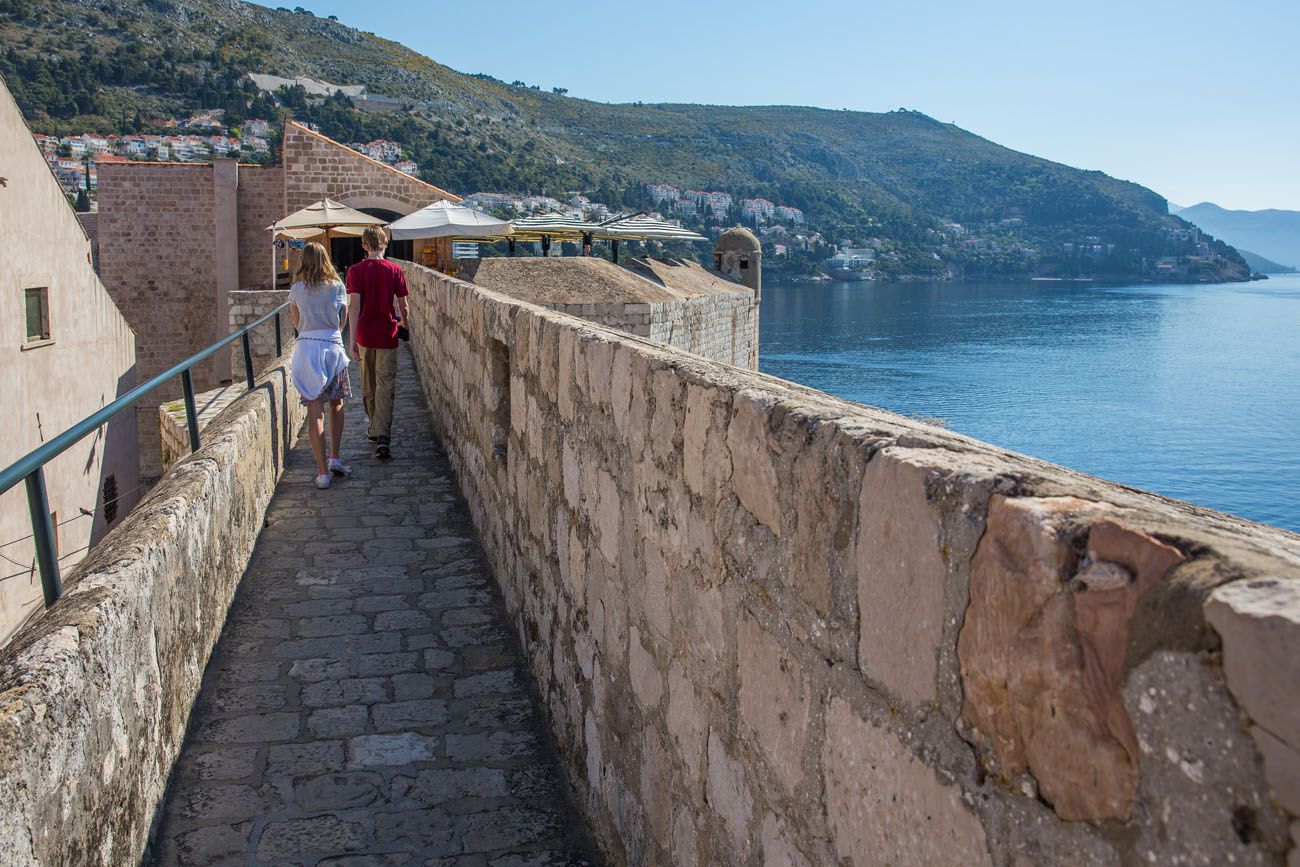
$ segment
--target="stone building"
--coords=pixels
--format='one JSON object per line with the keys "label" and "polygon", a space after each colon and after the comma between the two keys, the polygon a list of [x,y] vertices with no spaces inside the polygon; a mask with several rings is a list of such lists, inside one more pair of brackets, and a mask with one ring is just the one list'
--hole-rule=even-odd
{"label": "stone building", "polygon": [[[153,376],[229,333],[230,292],[275,287],[295,263],[285,250],[275,251],[267,227],[285,215],[326,197],[391,221],[436,201],[458,198],[291,121],[286,122],[279,166],[242,165],[229,158],[209,163],[124,162],[104,165],[100,172],[97,234],[100,276],[140,338],[137,357],[140,377]],[[139,404],[142,462],[147,475],[158,474],[158,403],[180,396],[179,382],[171,392],[164,390]],[[196,389],[209,390],[232,378],[230,356],[223,353],[193,371]],[[361,257],[356,239],[339,239],[334,244],[335,259],[343,266]]]}
{"label": "stone building", "polygon": [[761,263],[762,257],[760,240],[750,231],[742,227],[735,227],[725,231],[720,235],[714,251],[715,268],[750,288],[754,291],[756,301],[761,301]]}
{"label": "stone building", "polygon": [[[44,159],[8,90],[0,83],[0,210],[0,238],[4,239],[5,257],[0,269],[0,390],[8,423],[0,442],[0,467],[6,467],[136,385],[135,335],[90,265],[91,244]],[[47,491],[54,518],[59,559],[65,569],[84,558],[86,549],[120,521],[138,497],[139,467],[134,414],[127,412],[44,467]],[[42,610],[42,591],[34,560],[30,518],[23,484],[0,495],[0,642],[4,642],[31,615]]]}

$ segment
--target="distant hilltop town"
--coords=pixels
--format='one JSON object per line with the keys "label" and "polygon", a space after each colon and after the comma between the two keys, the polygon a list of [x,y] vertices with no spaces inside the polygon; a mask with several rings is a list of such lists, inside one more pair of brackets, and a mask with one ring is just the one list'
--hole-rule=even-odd
{"label": "distant hilltop town", "polygon": [[[725,192],[708,192],[696,190],[682,190],[667,184],[646,184],[646,191],[655,202],[685,216],[693,216],[705,209],[718,219],[726,219],[733,206],[733,197]],[[764,198],[740,199],[739,210],[741,216],[760,226],[773,219],[798,224],[804,222],[804,213],[799,208],[776,204]]]}
{"label": "distant hilltop town", "polygon": [[[274,122],[263,119],[248,119],[228,128],[223,122],[223,111],[218,109],[198,113],[184,120],[160,119],[150,122],[150,127],[178,130],[171,134],[83,134],[58,136],[34,133],[34,137],[64,191],[73,196],[80,191],[93,192],[98,188],[97,164],[130,161],[187,162],[207,162],[216,157],[233,157],[249,162],[267,162],[274,156],[271,140],[276,134]],[[417,162],[406,157],[400,144],[379,139],[366,143],[352,143],[351,147],[372,158],[413,176],[417,174]]]}

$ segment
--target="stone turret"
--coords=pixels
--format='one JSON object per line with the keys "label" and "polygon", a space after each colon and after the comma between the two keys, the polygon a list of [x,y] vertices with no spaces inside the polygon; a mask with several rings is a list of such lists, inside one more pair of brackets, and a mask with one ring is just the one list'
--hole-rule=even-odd
{"label": "stone turret", "polygon": [[754,291],[756,304],[761,298],[761,245],[759,240],[750,230],[740,227],[734,227],[723,232],[717,241],[714,252],[715,269],[735,279]]}

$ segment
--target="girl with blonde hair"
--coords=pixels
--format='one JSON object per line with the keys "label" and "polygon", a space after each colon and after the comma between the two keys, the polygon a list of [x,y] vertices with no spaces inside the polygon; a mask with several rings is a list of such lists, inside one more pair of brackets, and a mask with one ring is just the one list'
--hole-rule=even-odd
{"label": "girl with blonde hair", "polygon": [[[340,461],[339,452],[344,422],[343,400],[352,396],[348,368],[350,359],[344,347],[341,334],[341,311],[348,303],[346,290],[323,245],[313,242],[305,245],[289,298],[291,318],[298,335],[291,364],[293,382],[308,410],[307,431],[317,465],[316,487],[323,489],[330,487],[332,476],[347,476],[351,470]],[[324,443],[323,416],[326,401],[329,405],[330,452],[327,462]]]}

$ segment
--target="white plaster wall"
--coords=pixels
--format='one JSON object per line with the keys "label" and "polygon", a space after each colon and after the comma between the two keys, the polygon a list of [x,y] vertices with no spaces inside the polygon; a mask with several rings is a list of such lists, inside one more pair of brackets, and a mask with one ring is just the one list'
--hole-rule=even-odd
{"label": "white plaster wall", "polygon": [[[7,423],[0,439],[0,467],[5,467],[134,386],[135,336],[99,280],[88,259],[90,243],[43,158],[8,90],[0,86],[0,244],[0,389]],[[105,475],[114,474],[119,493],[129,492],[140,484],[135,414],[129,411],[46,466],[50,508],[58,514],[60,559],[65,571],[83,557],[87,546],[107,531],[100,494]],[[43,608],[40,581],[31,567],[34,557],[24,485],[0,495],[0,643],[4,643],[23,621]],[[48,286],[52,343],[25,348],[24,288]],[[118,503],[118,523],[139,496],[130,493]]]}

